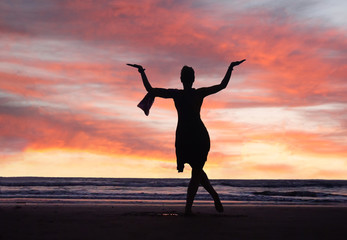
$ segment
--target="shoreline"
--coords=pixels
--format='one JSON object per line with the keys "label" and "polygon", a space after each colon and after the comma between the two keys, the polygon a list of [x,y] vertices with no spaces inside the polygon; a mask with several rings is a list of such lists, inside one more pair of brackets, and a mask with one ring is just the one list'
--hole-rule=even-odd
{"label": "shoreline", "polygon": [[[175,206],[184,206],[186,200],[170,200],[126,199],[87,199],[59,198],[0,198],[0,206],[23,204],[26,205],[72,205],[76,206],[81,205],[103,205],[107,206],[112,205],[149,206],[160,206],[164,205]],[[343,202],[342,203],[320,202],[315,203],[309,202],[304,202],[262,201],[234,201],[222,200],[223,206],[269,206],[267,207],[276,206],[287,206],[320,207],[347,207],[347,203]],[[201,206],[214,206],[213,200],[194,200],[194,205]]]}
{"label": "shoreline", "polygon": [[0,204],[0,214],[3,221],[0,233],[0,239],[143,239],[225,239],[345,239],[345,227],[347,223],[347,206],[288,206],[225,205],[225,213],[217,213],[212,205],[193,205],[193,211],[197,216],[187,217],[183,216],[184,204],[176,205],[102,204],[25,204],[13,203],[11,204]]}

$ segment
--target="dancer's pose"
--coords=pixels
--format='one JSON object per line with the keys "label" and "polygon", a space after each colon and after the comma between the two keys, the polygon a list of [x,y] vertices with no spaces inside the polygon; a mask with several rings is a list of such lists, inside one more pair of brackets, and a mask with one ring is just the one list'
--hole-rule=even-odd
{"label": "dancer's pose", "polygon": [[192,167],[192,173],[190,182],[188,187],[185,211],[185,215],[191,215],[194,198],[200,184],[208,191],[214,200],[216,210],[223,213],[223,207],[217,193],[212,186],[206,174],[203,169],[205,163],[210,149],[210,140],[208,132],[200,117],[200,111],[204,97],[218,92],[226,87],[230,79],[234,67],[245,61],[243,60],[231,63],[221,83],[213,86],[196,89],[192,88],[195,78],[194,69],[185,65],[181,71],[181,81],[183,85],[183,90],[173,89],[153,88],[149,82],[145,73],[145,69],[140,65],[132,64],[127,65],[137,68],[142,78],[143,83],[148,93],[139,106],[143,109],[147,115],[155,97],[169,98],[173,98],[178,115],[178,122],[176,132],[176,139],[175,143],[177,160],[177,168],[178,172],[183,172],[184,164],[187,163]]}

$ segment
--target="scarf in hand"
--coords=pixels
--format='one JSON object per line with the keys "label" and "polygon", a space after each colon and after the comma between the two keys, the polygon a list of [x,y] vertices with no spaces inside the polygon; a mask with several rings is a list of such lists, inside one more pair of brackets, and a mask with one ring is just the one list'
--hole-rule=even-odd
{"label": "scarf in hand", "polygon": [[145,96],[137,106],[137,107],[141,108],[144,112],[147,117],[149,115],[149,111],[154,102],[155,97],[149,93],[148,92]]}

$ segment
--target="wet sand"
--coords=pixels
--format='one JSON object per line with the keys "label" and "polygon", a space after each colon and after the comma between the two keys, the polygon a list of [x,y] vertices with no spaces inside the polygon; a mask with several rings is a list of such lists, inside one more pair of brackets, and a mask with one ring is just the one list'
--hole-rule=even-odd
{"label": "wet sand", "polygon": [[0,240],[15,239],[85,239],[181,239],[286,239],[346,239],[347,233],[347,206],[338,207],[328,206],[238,206],[229,205],[225,207],[225,212],[221,214],[217,213],[212,206],[197,206],[193,208],[197,216],[189,217],[183,216],[183,206],[171,205],[162,205],[110,204],[106,205],[98,204],[93,205],[71,204],[31,204],[20,203],[16,204],[0,204]]}

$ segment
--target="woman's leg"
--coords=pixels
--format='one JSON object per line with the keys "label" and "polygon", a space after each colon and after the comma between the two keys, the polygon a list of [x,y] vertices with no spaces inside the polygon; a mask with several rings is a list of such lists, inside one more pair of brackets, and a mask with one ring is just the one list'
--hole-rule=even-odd
{"label": "woman's leg", "polygon": [[188,187],[187,194],[186,205],[185,210],[185,214],[187,215],[191,215],[192,213],[192,207],[195,196],[201,181],[201,176],[203,171],[202,168],[192,168],[192,173],[190,182]]}
{"label": "woman's leg", "polygon": [[219,198],[218,194],[214,189],[210,183],[210,182],[205,172],[202,170],[201,174],[200,181],[201,184],[212,197],[214,199],[215,207],[218,212],[223,212],[224,210],[221,202]]}

